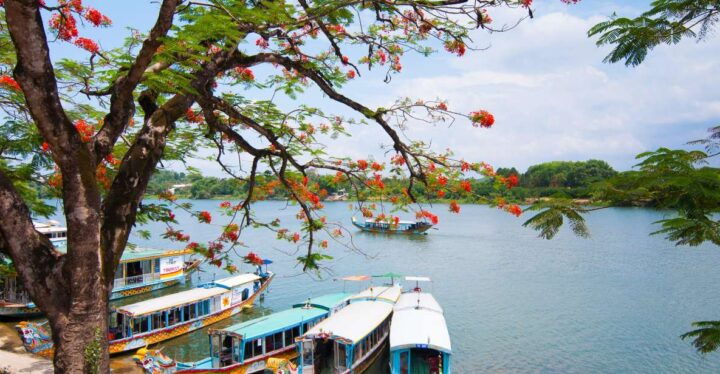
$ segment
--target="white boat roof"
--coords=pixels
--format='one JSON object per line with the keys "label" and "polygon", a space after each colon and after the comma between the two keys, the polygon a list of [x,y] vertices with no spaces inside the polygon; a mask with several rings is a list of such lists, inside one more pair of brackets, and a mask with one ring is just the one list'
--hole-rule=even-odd
{"label": "white boat roof", "polygon": [[302,337],[315,338],[322,336],[320,334],[328,334],[335,338],[341,338],[355,344],[366,336],[386,319],[392,311],[393,305],[383,301],[363,301],[350,304],[313,327]]}
{"label": "white boat roof", "polygon": [[394,309],[390,331],[390,350],[424,347],[447,353],[452,353],[450,338],[442,309],[432,295],[427,293],[414,293],[403,293]]}
{"label": "white boat roof", "polygon": [[253,273],[246,273],[216,281],[214,283],[223,287],[232,288],[243,284],[252,282],[261,278],[258,275]]}
{"label": "white boat roof", "polygon": [[405,279],[405,280],[409,281],[424,282],[428,282],[432,280],[428,277],[411,276],[407,276]]}
{"label": "white boat roof", "polygon": [[219,287],[204,288],[200,287],[189,290],[150,299],[136,303],[123,306],[117,308],[118,312],[135,317],[149,314],[175,307],[192,303],[218,295],[229,292],[227,289]]}
{"label": "white boat roof", "polygon": [[58,222],[53,220],[49,220],[45,222],[32,222],[36,230],[43,233],[59,232],[63,232],[67,231],[67,228],[63,226]]}
{"label": "white boat roof", "polygon": [[386,301],[390,302],[394,304],[400,296],[401,292],[401,287],[397,285],[392,286],[374,286],[367,289],[361,292],[350,297],[351,302],[358,299],[377,299]]}

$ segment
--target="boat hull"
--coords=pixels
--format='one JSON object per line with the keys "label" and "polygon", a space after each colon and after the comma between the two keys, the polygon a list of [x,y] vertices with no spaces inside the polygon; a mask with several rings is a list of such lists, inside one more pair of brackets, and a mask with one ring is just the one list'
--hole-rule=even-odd
{"label": "boat hull", "polygon": [[288,361],[293,361],[298,358],[297,348],[293,345],[280,350],[274,351],[262,356],[255,357],[247,362],[240,364],[231,365],[221,368],[188,368],[184,369],[180,367],[183,364],[179,364],[176,373],[189,374],[246,374],[261,373],[265,371],[268,367],[267,363],[270,358],[278,359]]}
{"label": "boat hull", "polygon": [[111,340],[109,343],[109,353],[114,354],[137,349],[177,337],[213,324],[220,321],[228,318],[239,313],[245,308],[249,308],[253,305],[256,298],[265,291],[275,275],[273,275],[265,281],[257,292],[244,301],[228,308],[192,321],[188,321],[184,323],[132,337],[118,340]]}

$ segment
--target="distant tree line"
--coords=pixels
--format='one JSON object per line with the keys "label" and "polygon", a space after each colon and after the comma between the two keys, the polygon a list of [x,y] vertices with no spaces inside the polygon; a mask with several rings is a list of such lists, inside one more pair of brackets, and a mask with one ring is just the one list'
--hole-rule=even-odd
{"label": "distant tree line", "polygon": [[[600,160],[578,161],[580,162],[554,161],[530,166],[525,173],[521,173],[514,167],[497,169],[496,174],[504,176],[517,175],[520,180],[520,185],[504,193],[509,201],[523,201],[528,198],[554,197],[577,198],[590,198],[592,193],[591,187],[594,183],[604,181],[619,174],[607,162]],[[195,170],[187,173],[159,169],[152,177],[148,186],[148,194],[156,195],[169,190],[178,185],[192,185],[187,187],[175,188],[174,192],[178,197],[195,199],[238,198],[245,196],[248,188],[245,183],[237,179],[203,176]],[[493,185],[494,181],[489,178],[469,180],[473,193],[473,198],[463,197],[460,193],[449,190],[442,199],[428,195],[422,186],[415,186],[417,195],[427,200],[456,200],[468,203],[481,203],[497,192]],[[344,191],[349,192],[352,187],[348,181],[337,181],[334,175],[309,174],[310,183],[318,183],[319,189],[330,195]],[[383,179],[387,198],[402,194],[408,183],[402,179],[388,177]],[[278,187],[266,194],[268,199],[288,199],[288,193],[284,188]],[[269,172],[258,176],[260,178],[273,178]]]}

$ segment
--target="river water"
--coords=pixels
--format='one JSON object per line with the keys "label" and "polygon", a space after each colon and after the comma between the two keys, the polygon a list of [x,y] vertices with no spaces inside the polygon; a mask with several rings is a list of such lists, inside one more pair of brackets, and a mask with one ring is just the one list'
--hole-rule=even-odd
{"label": "river water", "polygon": [[[332,242],[327,252],[336,258],[328,263],[321,279],[303,274],[296,264],[293,244],[276,240],[274,234],[262,229],[251,229],[240,238],[252,251],[275,262],[270,267],[277,275],[266,296],[254,309],[215,326],[227,325],[286,308],[309,297],[342,290],[357,291],[361,285],[334,280],[346,275],[394,272],[431,277],[434,281],[424,289],[431,291],[444,308],[452,340],[454,370],[458,373],[498,372],[509,373],[601,373],[720,372],[720,353],[701,356],[678,336],[691,328],[690,323],[697,320],[720,319],[720,293],[715,291],[720,281],[720,248],[715,246],[677,247],[659,237],[647,235],[657,228],[651,223],[663,217],[662,213],[640,208],[613,208],[594,212],[587,217],[592,236],[581,240],[564,229],[554,240],[537,239],[535,232],[520,226],[524,220],[485,206],[465,205],[459,215],[448,213],[444,204],[430,209],[440,215],[440,224],[427,235],[414,237],[381,235],[358,232],[351,228],[348,203],[326,203],[328,220],[342,222],[353,234],[353,242],[363,253],[352,251]],[[179,360],[196,360],[209,355],[206,331],[197,331],[163,344],[165,353]],[[257,214],[264,219],[280,218],[283,226],[296,227],[297,207],[280,202],[262,202],[255,206]],[[181,228],[191,235],[193,242],[217,238],[219,226],[200,224],[186,213],[176,212]],[[143,228],[153,231],[151,240],[130,239],[138,244],[172,248],[179,245],[161,239],[162,225],[152,224]],[[229,220],[218,212],[219,201],[201,200],[192,202],[197,210],[209,210],[213,215],[213,224]],[[206,264],[202,273],[194,276],[192,283],[226,275]],[[158,293],[176,292],[190,284]]]}

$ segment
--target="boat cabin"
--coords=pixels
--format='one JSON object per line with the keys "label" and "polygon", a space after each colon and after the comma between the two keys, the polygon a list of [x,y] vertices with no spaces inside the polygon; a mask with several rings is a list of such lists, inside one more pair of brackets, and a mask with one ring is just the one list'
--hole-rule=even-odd
{"label": "boat cabin", "polygon": [[255,274],[242,274],[192,289],[119,307],[110,315],[110,327],[109,336],[110,340],[126,339],[156,331],[199,319],[207,315],[226,309],[251,297],[260,287],[260,277]]}
{"label": "boat cabin", "polygon": [[298,340],[301,354],[298,367],[300,373],[357,373],[361,372],[374,362],[381,353],[387,341],[390,328],[390,318],[394,304],[400,295],[401,290],[399,286],[385,286],[381,287],[372,287],[349,298],[350,304],[313,327]]}
{"label": "boat cabin", "polygon": [[67,240],[67,228],[60,225],[60,223],[56,221],[51,220],[46,222],[32,222],[36,230],[51,240],[55,245],[55,242]]}
{"label": "boat cabin", "polygon": [[401,295],[394,308],[390,332],[390,361],[392,374],[427,373],[450,374],[452,353],[450,339],[442,309],[430,293],[410,292]]}
{"label": "boat cabin", "polygon": [[193,252],[189,250],[167,250],[138,248],[140,249],[126,249],[116,270],[113,290],[117,291],[124,288],[148,284],[159,281],[163,281],[183,276],[185,267],[185,257]]}
{"label": "boat cabin", "polygon": [[222,329],[210,330],[209,335],[211,357],[192,363],[178,363],[178,369],[223,369],[229,371],[245,366],[245,373],[252,373],[265,370],[267,359],[272,357],[279,358],[291,359],[297,356],[297,351],[295,339],[301,336],[313,326],[331,314],[347,305],[350,294],[346,293],[336,293],[310,299],[304,303],[293,305],[293,308],[257,318],[230,326]]}

